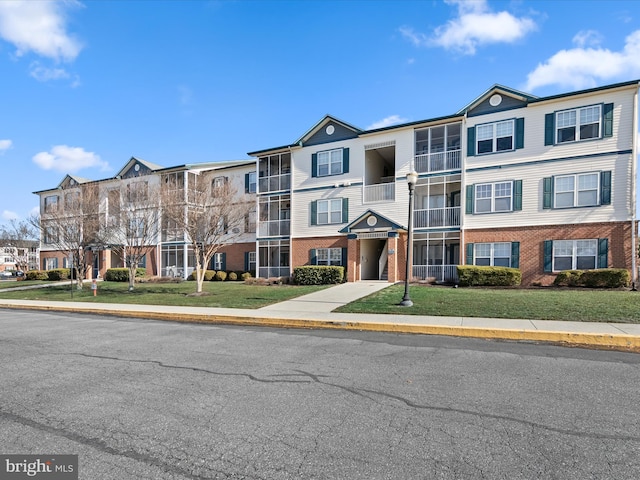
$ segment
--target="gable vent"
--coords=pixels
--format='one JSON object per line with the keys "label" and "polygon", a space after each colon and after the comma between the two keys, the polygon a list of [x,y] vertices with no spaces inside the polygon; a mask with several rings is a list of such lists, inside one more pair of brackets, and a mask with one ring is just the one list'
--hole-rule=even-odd
{"label": "gable vent", "polygon": [[365,145],[364,149],[366,150],[370,150],[375,149],[386,147],[395,146],[396,143],[394,139],[391,141],[383,142],[369,145]]}

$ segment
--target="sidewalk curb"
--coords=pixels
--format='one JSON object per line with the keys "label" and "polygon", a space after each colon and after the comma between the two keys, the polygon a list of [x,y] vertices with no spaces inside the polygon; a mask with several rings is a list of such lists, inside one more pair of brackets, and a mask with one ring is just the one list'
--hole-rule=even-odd
{"label": "sidewalk curb", "polygon": [[2,304],[0,301],[0,308],[20,310],[33,310],[93,314],[131,318],[138,318],[189,323],[201,323],[227,325],[254,326],[281,328],[351,330],[411,334],[437,335],[485,339],[490,340],[525,341],[559,344],[567,346],[582,347],[640,353],[640,336],[621,334],[576,333],[578,332],[473,327],[370,322],[356,321],[297,319],[240,315],[181,313],[102,309],[82,307]]}

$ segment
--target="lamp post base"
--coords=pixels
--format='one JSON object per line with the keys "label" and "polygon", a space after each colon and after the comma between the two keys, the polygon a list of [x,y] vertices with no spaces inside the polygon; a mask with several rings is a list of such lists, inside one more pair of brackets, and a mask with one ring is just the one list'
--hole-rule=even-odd
{"label": "lamp post base", "polygon": [[409,307],[413,306],[413,303],[409,298],[405,298],[397,305],[405,307]]}

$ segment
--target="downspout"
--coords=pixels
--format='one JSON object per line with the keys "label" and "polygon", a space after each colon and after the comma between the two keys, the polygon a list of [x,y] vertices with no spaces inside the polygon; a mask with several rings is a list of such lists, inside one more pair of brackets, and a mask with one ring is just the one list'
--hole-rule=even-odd
{"label": "downspout", "polygon": [[632,164],[631,187],[631,216],[632,220],[631,225],[632,272],[632,291],[636,291],[637,275],[637,262],[638,254],[636,244],[637,233],[636,212],[637,207],[636,203],[637,199],[636,188],[636,181],[638,154],[637,146],[638,147],[638,89],[636,89],[634,96],[634,109],[632,147]]}

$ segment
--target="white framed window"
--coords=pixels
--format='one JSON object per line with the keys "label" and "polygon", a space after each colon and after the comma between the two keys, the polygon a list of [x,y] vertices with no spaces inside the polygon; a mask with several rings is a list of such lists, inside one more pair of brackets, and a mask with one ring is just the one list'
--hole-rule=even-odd
{"label": "white framed window", "polygon": [[513,210],[513,181],[482,184],[475,185],[475,213],[507,212]]}
{"label": "white framed window", "polygon": [[555,125],[556,131],[556,143],[563,143],[591,139],[596,138],[600,138],[602,129],[601,123],[602,119],[601,105],[594,105],[575,109],[557,112]]}
{"label": "white framed window", "polygon": [[597,265],[598,243],[598,239],[585,239],[583,240],[557,240],[553,241],[553,251],[552,255],[553,263],[552,271],[595,269]]}
{"label": "white framed window", "polygon": [[316,250],[316,265],[323,265],[338,266],[342,265],[342,248],[321,248]]}
{"label": "white framed window", "polygon": [[247,266],[249,271],[256,271],[256,252],[251,250],[248,254]]}
{"label": "white framed window", "polygon": [[317,200],[317,225],[335,224],[342,223],[342,199],[332,199],[328,200]]}
{"label": "white framed window", "polygon": [[46,258],[45,261],[45,270],[50,270],[57,269],[58,267],[58,258]]}
{"label": "white framed window", "polygon": [[223,176],[219,176],[214,178],[212,182],[212,186],[214,191],[213,193],[215,194],[215,191],[223,189],[227,183],[227,177]]}
{"label": "white framed window", "polygon": [[148,200],[148,181],[139,181],[137,182],[133,182],[128,184],[126,188],[126,195],[128,202],[132,203],[144,201]]}
{"label": "white framed window", "polygon": [[499,243],[478,243],[474,244],[474,265],[483,266],[490,266],[511,267],[511,242],[501,242]]}
{"label": "white framed window", "polygon": [[565,175],[554,177],[554,208],[562,208],[586,206],[595,206],[599,204],[600,178],[600,173],[594,172],[588,173],[569,175]]}
{"label": "white framed window", "polygon": [[319,152],[317,154],[317,177],[325,176],[343,174],[343,149],[334,149],[334,150]]}
{"label": "white framed window", "polygon": [[57,211],[58,209],[58,205],[59,197],[56,195],[52,196],[48,196],[44,198],[44,212],[47,213],[52,213]]}
{"label": "white framed window", "polygon": [[248,174],[248,193],[256,193],[257,189],[257,177],[256,172],[251,172],[249,173]]}
{"label": "white framed window", "polygon": [[219,271],[224,269],[224,254],[222,253],[215,253],[213,259],[213,268],[215,271]]}
{"label": "white framed window", "polygon": [[514,119],[476,126],[476,150],[477,154],[484,154],[505,151],[509,151],[514,149]]}
{"label": "white framed window", "polygon": [[144,237],[145,233],[145,224],[144,219],[140,218],[131,218],[129,222],[129,227],[128,236],[131,238],[140,238]]}
{"label": "white framed window", "polygon": [[58,231],[57,227],[53,226],[47,226],[44,230],[44,234],[43,243],[48,244],[52,244],[57,242],[58,240]]}

